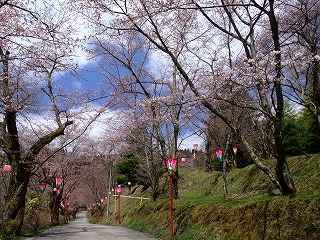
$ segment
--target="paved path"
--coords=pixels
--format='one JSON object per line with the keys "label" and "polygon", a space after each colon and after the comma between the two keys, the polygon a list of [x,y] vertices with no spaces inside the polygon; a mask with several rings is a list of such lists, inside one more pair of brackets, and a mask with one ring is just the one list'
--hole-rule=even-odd
{"label": "paved path", "polygon": [[122,227],[114,226],[110,226],[95,224],[89,224],[86,216],[86,212],[79,212],[76,220],[69,222],[69,224],[55,227],[49,230],[31,238],[26,239],[29,240],[156,240],[156,238],[153,238],[143,233]]}

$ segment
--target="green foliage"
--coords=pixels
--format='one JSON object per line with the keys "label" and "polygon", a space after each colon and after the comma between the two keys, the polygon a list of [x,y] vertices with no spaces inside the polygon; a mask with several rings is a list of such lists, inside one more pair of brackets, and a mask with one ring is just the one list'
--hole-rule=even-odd
{"label": "green foliage", "polygon": [[40,204],[40,202],[39,198],[32,198],[34,199],[27,200],[26,203],[26,210],[30,212],[32,212],[36,209],[39,208]]}
{"label": "green foliage", "polygon": [[128,181],[129,181],[133,184],[135,184],[137,181],[137,173],[138,169],[139,161],[135,156],[134,154],[130,154],[126,156],[125,157],[125,158],[120,162],[116,165],[116,172],[121,175],[124,175],[122,176],[118,176],[117,178],[117,182],[120,184],[124,183]]}
{"label": "green foliage", "polygon": [[297,124],[300,125],[304,125],[306,130],[304,134],[305,136],[305,143],[306,153],[318,153],[320,149],[320,127],[314,115],[310,113],[307,109],[303,109],[303,110]]}
{"label": "green foliage", "polygon": [[282,135],[283,135],[285,151],[289,156],[300,155],[304,153],[305,149],[304,143],[305,141],[304,137],[305,127],[303,124],[298,124],[298,119],[297,114],[293,107],[287,104],[285,106],[285,113],[283,118],[283,122],[284,128]]}
{"label": "green foliage", "polygon": [[127,183],[129,180],[127,177],[123,176],[117,176],[116,179],[116,183],[120,185]]}
{"label": "green foliage", "polygon": [[302,109],[297,112],[293,107],[287,104],[285,108],[285,112],[283,120],[284,129],[282,133],[284,141],[284,145],[287,156],[295,156],[304,154],[309,153],[315,153],[319,152],[320,146],[320,132],[319,127],[315,118],[306,108]]}
{"label": "green foliage", "polygon": [[29,191],[26,197],[26,205],[23,228],[22,231],[24,234],[29,233],[33,233],[39,231],[39,230],[48,228],[49,226],[50,212],[48,212],[48,200],[45,195],[41,193],[40,195],[38,191]]}
{"label": "green foliage", "polygon": [[223,161],[220,161],[216,159],[214,159],[213,162],[213,169],[216,171],[222,171],[223,169]]}

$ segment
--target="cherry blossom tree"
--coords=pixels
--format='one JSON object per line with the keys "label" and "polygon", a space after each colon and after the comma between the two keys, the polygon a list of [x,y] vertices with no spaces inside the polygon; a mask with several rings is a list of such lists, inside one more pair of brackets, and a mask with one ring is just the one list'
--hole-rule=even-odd
{"label": "cherry blossom tree", "polygon": [[[145,155],[139,155],[143,160],[141,172],[149,171],[149,174],[145,173],[146,178],[151,184],[152,194],[155,200],[157,185],[160,174],[159,167],[168,156],[176,157],[179,141],[179,136],[181,132],[181,126],[188,121],[187,117],[181,117],[185,114],[182,107],[186,97],[186,84],[183,84],[174,66],[171,75],[165,71],[157,70],[157,75],[149,69],[146,65],[150,56],[150,47],[148,43],[144,41],[139,36],[130,34],[122,34],[119,36],[114,36],[104,40],[104,36],[99,37],[95,36],[94,47],[93,54],[97,56],[105,75],[105,83],[106,89],[113,89],[114,100],[118,105],[126,108],[133,109],[134,119],[139,122],[139,128],[144,125],[144,133],[146,147],[141,153],[146,153],[146,149],[154,149],[154,153],[149,153]],[[178,198],[178,186],[177,184],[178,172],[176,172],[175,185],[175,194]],[[159,68],[167,69],[167,64],[158,62]],[[151,147],[150,143],[154,144],[153,141],[157,142],[159,149],[155,146]],[[145,162],[153,164],[146,166]],[[149,156],[159,156],[154,158]]]}
{"label": "cherry blossom tree", "polygon": [[[42,3],[30,1],[5,1],[0,5],[1,16],[7,16],[1,19],[1,39],[0,43],[1,71],[1,114],[3,118],[1,122],[1,149],[5,154],[6,162],[12,166],[8,187],[5,194],[5,207],[4,218],[1,228],[5,235],[14,235],[20,233],[23,221],[27,189],[37,156],[44,148],[58,137],[64,134],[66,128],[74,123],[68,117],[68,107],[66,95],[58,95],[54,88],[54,74],[68,71],[72,65],[76,66],[74,62],[70,60],[74,51],[73,47],[78,43],[70,36],[73,30],[72,25],[75,19],[70,13],[66,7],[57,2],[53,4],[43,1]],[[53,113],[55,124],[41,132],[34,132],[28,143],[22,142],[20,138],[24,133],[19,122],[29,122],[31,114],[41,114],[40,104],[46,104],[47,108]],[[38,102],[42,98],[41,91],[49,98],[49,102]],[[57,5],[64,10],[58,13],[56,9]]]}
{"label": "cherry blossom tree", "polygon": [[[283,4],[282,8],[283,14],[279,20],[281,23],[281,33],[285,35],[287,38],[283,53],[287,60],[284,65],[284,67],[286,74],[286,84],[285,95],[293,102],[307,108],[318,122],[318,128],[320,125],[320,116],[319,111],[320,97],[320,73],[320,67],[319,49],[320,37],[319,33],[320,21],[319,16],[320,8],[317,1],[309,0],[311,1],[294,1],[289,4]],[[290,23],[287,19],[291,19]]]}
{"label": "cherry blossom tree", "polygon": [[[280,11],[276,2],[272,0],[260,3],[253,1],[222,1],[218,4],[213,4],[209,2],[185,1],[154,1],[150,2],[142,1],[90,1],[89,9],[95,13],[89,15],[96,17],[101,34],[112,36],[119,36],[124,32],[138,33],[150,42],[154,51],[163,53],[166,59],[172,62],[185,82],[193,93],[195,100],[200,102],[206,109],[220,118],[239,138],[256,165],[267,174],[274,185],[282,194],[289,194],[296,191],[284,153],[281,134],[284,99],[283,92],[282,49],[277,16]],[[223,112],[223,104],[230,104],[237,107],[251,109],[261,114],[265,129],[272,151],[277,160],[275,174],[263,164],[246,133]],[[244,92],[251,96],[251,102],[236,102],[234,97]],[[182,42],[183,50],[178,56],[176,53],[176,41]],[[226,51],[231,42],[235,44],[232,51],[236,51],[237,57]],[[104,14],[110,14],[113,20],[105,22]],[[237,46],[241,46],[244,51],[235,50]]]}

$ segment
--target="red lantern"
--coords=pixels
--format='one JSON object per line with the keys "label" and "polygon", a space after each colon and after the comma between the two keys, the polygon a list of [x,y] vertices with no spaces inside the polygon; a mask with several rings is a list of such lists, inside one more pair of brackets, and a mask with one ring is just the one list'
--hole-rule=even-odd
{"label": "red lantern", "polygon": [[12,168],[10,165],[4,165],[3,168],[4,171],[8,173],[11,172]]}
{"label": "red lantern", "polygon": [[41,192],[43,193],[44,192],[46,188],[46,184],[44,183],[40,183],[39,186]]}
{"label": "red lantern", "polygon": [[236,147],[231,148],[233,149],[234,154],[238,154],[237,153],[238,148]]}
{"label": "red lantern", "polygon": [[176,170],[177,163],[177,159],[170,158],[166,160],[166,166],[170,175],[174,173]]}

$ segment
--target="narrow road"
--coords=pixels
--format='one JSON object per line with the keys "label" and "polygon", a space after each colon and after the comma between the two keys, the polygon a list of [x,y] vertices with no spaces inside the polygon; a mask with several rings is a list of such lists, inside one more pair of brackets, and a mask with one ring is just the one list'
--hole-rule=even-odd
{"label": "narrow road", "polygon": [[58,226],[51,229],[36,236],[26,239],[29,240],[156,240],[156,238],[151,237],[143,233],[122,227],[114,226],[110,226],[95,224],[89,224],[86,216],[86,212],[81,212],[77,214],[77,220],[72,221],[67,224],[62,226]]}

